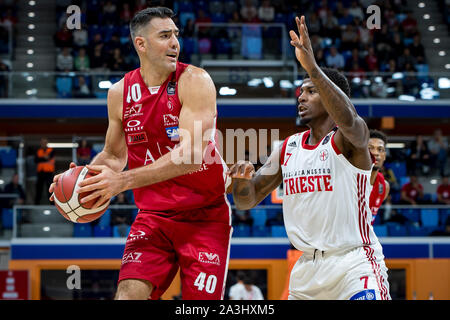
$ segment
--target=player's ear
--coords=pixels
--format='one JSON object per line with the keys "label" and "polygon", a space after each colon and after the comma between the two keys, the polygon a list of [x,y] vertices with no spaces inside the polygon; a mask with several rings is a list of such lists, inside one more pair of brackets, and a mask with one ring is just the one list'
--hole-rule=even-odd
{"label": "player's ear", "polygon": [[145,38],[140,36],[136,36],[134,39],[134,41],[135,47],[138,52],[144,52],[146,51],[146,47],[148,44],[145,40]]}

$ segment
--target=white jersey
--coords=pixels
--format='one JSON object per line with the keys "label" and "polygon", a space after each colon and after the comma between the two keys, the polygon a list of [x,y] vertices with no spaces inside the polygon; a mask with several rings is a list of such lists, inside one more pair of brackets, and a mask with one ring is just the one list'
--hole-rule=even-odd
{"label": "white jersey", "polygon": [[310,130],[288,137],[284,142],[281,155],[281,164],[284,188],[283,203],[283,213],[286,230],[290,241],[298,250],[305,251],[317,250],[328,251],[372,245],[377,244],[378,240],[371,225],[372,218],[369,203],[369,198],[371,190],[370,180],[371,170],[362,170],[353,166],[338,149],[334,142],[334,130],[324,137],[316,146],[306,145]]}

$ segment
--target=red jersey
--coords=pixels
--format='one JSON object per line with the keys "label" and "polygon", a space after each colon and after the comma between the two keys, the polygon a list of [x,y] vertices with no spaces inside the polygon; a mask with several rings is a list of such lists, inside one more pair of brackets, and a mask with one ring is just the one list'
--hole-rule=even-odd
{"label": "red jersey", "polygon": [[421,184],[417,184],[417,185],[415,188],[410,182],[403,185],[401,191],[404,191],[409,198],[416,200],[418,199],[421,191],[423,191],[423,187]]}
{"label": "red jersey", "polygon": [[[176,147],[179,142],[178,128],[180,111],[182,107],[178,95],[178,81],[181,75],[188,65],[177,62],[177,68],[161,86],[147,88],[140,73],[140,67],[126,74],[124,78],[123,114],[122,123],[128,150],[128,165],[129,169],[145,166],[150,164]],[[181,212],[189,212],[196,209],[210,206],[223,205],[225,201],[225,189],[227,167],[217,150],[215,140],[213,135],[208,145],[206,155],[212,157],[214,161],[204,159],[201,167],[198,171],[158,183],[133,190],[136,205],[139,209],[167,216],[173,216]],[[212,216],[205,219],[210,220],[228,222],[229,217],[216,217]],[[202,215],[198,220],[205,220]]]}
{"label": "red jersey", "polygon": [[378,172],[371,192],[369,200],[369,204],[372,214],[372,226],[374,222],[379,209],[383,202],[385,198],[386,194],[386,188],[385,179],[382,173]]}

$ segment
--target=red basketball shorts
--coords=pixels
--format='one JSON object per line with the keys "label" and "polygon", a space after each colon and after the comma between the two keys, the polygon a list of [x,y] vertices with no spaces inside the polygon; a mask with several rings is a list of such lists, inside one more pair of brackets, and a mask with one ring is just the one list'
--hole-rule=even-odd
{"label": "red basketball shorts", "polygon": [[[126,279],[141,279],[149,281],[154,287],[150,299],[158,299],[167,290],[180,267],[180,273],[182,293],[182,298],[186,300],[219,300],[223,298],[227,272],[232,228],[228,223],[201,221],[180,221],[150,213],[140,211],[131,227],[126,243],[119,276],[119,281]],[[223,214],[229,216],[229,208],[227,204],[216,208],[205,210],[200,215],[207,215],[209,210],[224,210]],[[199,216],[196,211],[195,216]]]}

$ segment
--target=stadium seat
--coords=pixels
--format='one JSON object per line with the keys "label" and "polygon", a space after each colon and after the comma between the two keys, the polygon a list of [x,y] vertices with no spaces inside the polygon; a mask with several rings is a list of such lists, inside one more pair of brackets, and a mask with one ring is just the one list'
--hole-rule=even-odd
{"label": "stadium seat", "polygon": [[437,227],[439,224],[439,213],[438,209],[422,209],[421,212],[421,218],[422,226]]}
{"label": "stadium seat", "polygon": [[273,225],[275,226],[271,226],[271,231],[272,237],[287,237],[287,234],[284,226],[279,226]]}
{"label": "stadium seat", "polygon": [[210,40],[206,38],[201,38],[203,39],[199,39],[198,44],[198,49],[200,54],[207,54],[210,52],[211,48],[211,42]]}
{"label": "stadium seat", "polygon": [[233,227],[233,237],[250,237],[251,235],[251,230],[250,226],[246,225],[239,224],[239,225]]}
{"label": "stadium seat", "polygon": [[100,218],[98,224],[98,225],[103,226],[110,226],[111,222],[111,210],[109,209],[108,208]]}
{"label": "stadium seat", "polygon": [[8,147],[0,147],[0,160],[3,167],[4,168],[15,168],[16,166],[17,156],[17,152],[14,148]]}
{"label": "stadium seat", "polygon": [[373,227],[375,233],[377,237],[387,237],[388,235],[388,229],[386,225],[377,225]]}
{"label": "stadium seat", "polygon": [[260,226],[254,225],[252,228],[252,236],[255,237],[268,237],[271,235],[271,231],[270,231],[269,227],[264,226]]}
{"label": "stadium seat", "polygon": [[388,231],[388,235],[392,237],[405,237],[408,235],[406,227],[402,225],[394,223],[393,224],[389,223],[387,225]]}
{"label": "stadium seat", "polygon": [[267,218],[267,214],[266,209],[256,208],[252,209],[250,209],[250,214],[253,219],[254,219],[253,224],[253,225],[258,226],[263,226],[266,224]]}
{"label": "stadium seat", "polygon": [[13,227],[13,220],[14,216],[13,213],[13,209],[3,208],[2,211],[2,228],[5,229],[12,229]]}
{"label": "stadium seat", "polygon": [[132,226],[128,226],[125,232],[121,234],[121,229],[120,227],[116,225],[117,226],[113,226],[113,237],[127,237],[130,231],[131,227]]}
{"label": "stadium seat", "polygon": [[92,237],[92,226],[88,223],[78,223],[74,224],[74,232],[73,236],[76,237]]}
{"label": "stadium seat", "polygon": [[417,237],[428,236],[429,234],[432,230],[432,228],[428,227],[423,227],[415,225],[410,225],[407,227],[408,233],[408,235],[412,237]]}
{"label": "stadium seat", "polygon": [[450,216],[450,209],[440,209],[439,212],[440,217],[439,220],[441,226],[445,226],[447,220]]}
{"label": "stadium seat", "polygon": [[132,209],[132,221],[133,223],[136,218],[139,212],[139,209]]}
{"label": "stadium seat", "polygon": [[56,86],[58,94],[58,98],[71,98],[72,96],[72,78],[68,77],[57,77],[56,80]]}
{"label": "stadium seat", "polygon": [[96,225],[94,228],[94,236],[97,237],[111,237],[112,235],[112,231],[110,226],[104,226]]}
{"label": "stadium seat", "polygon": [[398,209],[398,212],[403,215],[409,220],[412,222],[416,222],[419,223],[420,221],[420,209],[413,208],[409,208],[407,209]]}
{"label": "stadium seat", "polygon": [[390,166],[390,167],[393,171],[395,175],[398,179],[407,175],[406,166],[406,162],[402,161],[394,161]]}

